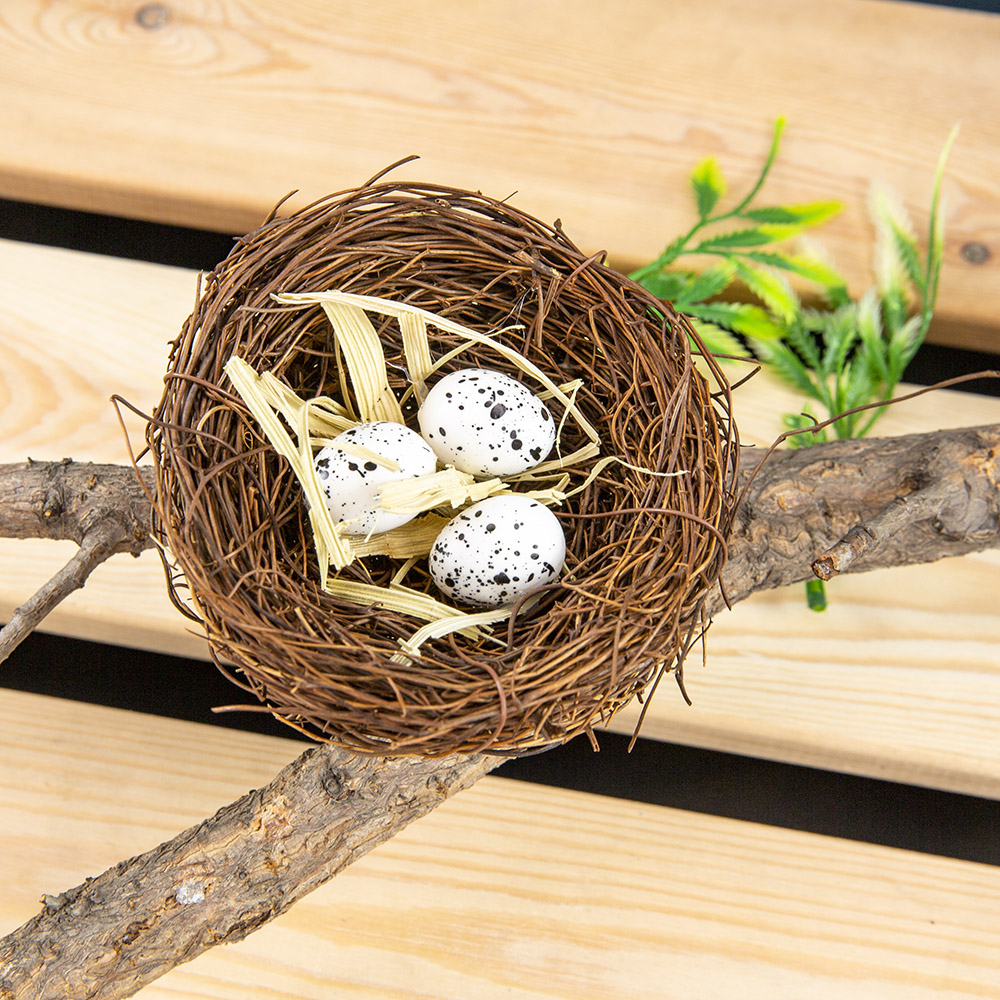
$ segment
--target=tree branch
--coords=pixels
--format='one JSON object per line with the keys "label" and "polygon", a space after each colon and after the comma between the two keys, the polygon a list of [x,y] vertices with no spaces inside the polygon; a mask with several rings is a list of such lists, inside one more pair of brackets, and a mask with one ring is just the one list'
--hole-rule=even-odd
{"label": "tree branch", "polygon": [[[249,794],[173,840],[57,897],[47,897],[40,913],[0,942],[0,1000],[47,1000],[69,996],[105,1000],[130,996],[151,980],[216,943],[238,940],[451,794],[470,785],[500,761],[476,755],[433,760],[365,758],[324,746],[309,749],[264,789]],[[750,483],[761,452],[744,449],[742,486],[748,487],[729,541],[729,560],[712,604],[714,611],[751,593],[808,578],[818,553],[852,551],[839,565],[850,572],[930,560],[1000,546],[1000,425],[881,440],[841,441],[771,455]],[[88,466],[0,465],[0,535],[85,538],[96,512]],[[138,548],[135,525],[148,523],[148,504],[132,470],[103,466],[99,475],[107,492],[102,510],[118,507],[133,530],[118,547]],[[852,550],[852,540],[867,531],[870,537]],[[57,501],[53,514],[45,514],[50,495]]]}
{"label": "tree branch", "polygon": [[0,631],[0,665],[4,662],[17,647],[59,603],[76,590],[82,588],[93,570],[115,552],[123,539],[121,525],[114,521],[100,521],[82,539],[80,547],[63,568],[48,581],[26,602],[14,610],[8,622]]}
{"label": "tree branch", "polygon": [[5,1000],[111,1000],[132,995],[149,982],[214,945],[239,941],[389,837],[498,765],[502,759],[475,755],[433,759],[361,757],[327,746],[309,748],[264,789],[253,791],[160,847],[118,865],[82,885],[44,900],[41,912],[0,942],[0,999]]}

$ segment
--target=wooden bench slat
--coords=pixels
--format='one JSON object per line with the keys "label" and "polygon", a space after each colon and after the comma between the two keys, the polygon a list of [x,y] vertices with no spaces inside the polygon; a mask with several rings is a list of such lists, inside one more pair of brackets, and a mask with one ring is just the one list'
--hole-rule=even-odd
{"label": "wooden bench slat", "polygon": [[[309,999],[391,997],[397,1000],[542,1000],[546,998],[659,1000],[665,996],[743,996],[751,1000],[840,1000],[847,992],[863,1000],[954,1000],[1000,993],[1000,868],[489,777],[373,852],[240,944],[207,952],[144,989],[143,1000],[264,1000],[278,995]],[[147,850],[271,777],[302,749],[299,743],[0,690],[0,934],[34,914],[42,892],[57,893],[131,855]]]}
{"label": "wooden bench slat", "polygon": [[897,188],[923,231],[934,165],[951,126],[963,123],[944,187],[949,201],[947,259],[933,338],[966,346],[997,350],[1000,271],[963,259],[962,248],[972,243],[1000,253],[1000,182],[997,177],[1000,17],[879,0],[721,0],[717,2],[636,0],[583,14],[571,0],[533,7],[511,0],[495,3],[414,5],[400,0],[360,7],[294,4],[273,0],[244,5],[177,0],[162,5],[168,17],[139,23],[137,4],[10,0],[0,27],[0,195],[235,232],[251,230],[289,189],[300,189],[296,204],[360,182],[399,158],[416,152],[424,158],[399,175],[480,189],[503,198],[516,188],[518,205],[548,221],[561,218],[572,237],[588,251],[606,248],[623,268],[645,262],[693,222],[686,176],[697,159],[717,154],[735,191],[747,188],[763,160],[772,121],[784,113],[790,124],[781,158],[766,191],[768,200],[799,202],[835,196],[848,206],[823,237],[858,291],[871,283],[871,233],[865,203],[872,179]]}

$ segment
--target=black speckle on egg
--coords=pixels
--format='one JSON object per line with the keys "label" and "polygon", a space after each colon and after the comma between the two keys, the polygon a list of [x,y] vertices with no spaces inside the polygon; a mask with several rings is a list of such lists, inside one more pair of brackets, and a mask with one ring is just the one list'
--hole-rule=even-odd
{"label": "black speckle on egg", "polygon": [[495,531],[496,527],[495,523],[490,523],[486,525],[486,531],[489,532]]}
{"label": "black speckle on egg", "polygon": [[523,442],[519,439],[515,438],[512,440],[511,447],[513,451],[519,451],[523,446]]}
{"label": "black speckle on egg", "polygon": [[541,455],[541,447],[534,447],[529,450],[530,455],[536,462],[540,461]]}
{"label": "black speckle on egg", "polygon": [[507,407],[500,403],[496,403],[490,411],[491,418],[495,420],[500,419],[507,411]]}
{"label": "black speckle on egg", "polygon": [[439,426],[438,431],[438,432],[442,438],[446,436],[446,432],[444,428]]}
{"label": "black speckle on egg", "polygon": [[375,471],[377,468],[377,463],[370,461],[366,461],[364,466],[365,470],[369,471]]}
{"label": "black speckle on egg", "polygon": [[509,577],[506,573],[502,572],[497,572],[493,578],[493,582],[500,584],[505,584],[511,582]]}

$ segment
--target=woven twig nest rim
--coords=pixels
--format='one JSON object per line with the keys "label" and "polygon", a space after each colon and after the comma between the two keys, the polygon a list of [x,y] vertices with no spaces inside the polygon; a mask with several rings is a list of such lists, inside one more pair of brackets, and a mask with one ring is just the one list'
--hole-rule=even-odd
{"label": "woven twig nest rim", "polygon": [[[461,751],[520,753],[555,745],[598,725],[678,663],[704,625],[706,600],[721,571],[732,513],[737,451],[727,380],[711,358],[705,358],[715,389],[692,363],[689,324],[636,284],[574,246],[562,231],[479,193],[433,185],[378,180],[322,200],[285,218],[271,218],[205,278],[194,310],[172,348],[163,394],[147,430],[157,481],[154,534],[165,553],[175,604],[203,623],[216,664],[280,719],[310,735],[364,753],[438,755]],[[602,456],[616,456],[583,490],[553,510],[565,530],[568,554],[565,575],[542,592],[531,614],[518,614],[480,640],[451,634],[424,644],[408,664],[393,656],[414,624],[397,612],[351,604],[323,592],[302,492],[286,461],[275,452],[222,370],[235,354],[259,371],[270,370],[303,399],[338,392],[336,346],[323,310],[279,307],[273,295],[337,289],[413,305],[485,334],[508,328],[499,337],[559,384],[583,380],[574,402],[600,435]],[[375,317],[393,389],[401,399],[408,383],[398,325]],[[478,366],[519,374],[500,354],[478,343],[441,371]],[[386,585],[398,568],[393,559],[376,557],[342,571],[346,578]],[[455,335],[436,330],[430,347],[438,358],[460,346]],[[425,568],[413,567],[407,584],[436,594]],[[565,470],[577,486],[593,471],[594,460]],[[576,428],[566,427],[565,449],[581,445]],[[403,415],[415,427],[412,404]]]}

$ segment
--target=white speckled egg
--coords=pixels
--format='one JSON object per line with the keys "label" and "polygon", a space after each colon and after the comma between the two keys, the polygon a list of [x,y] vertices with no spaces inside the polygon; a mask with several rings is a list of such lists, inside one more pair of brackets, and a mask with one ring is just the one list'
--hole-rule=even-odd
{"label": "white speckled egg", "polygon": [[554,421],[544,403],[522,384],[500,372],[477,368],[453,372],[445,376],[431,388],[418,413],[418,421],[421,433],[443,463],[477,476],[506,476],[526,471],[543,461],[552,450],[556,434]]}
{"label": "white speckled egg", "polygon": [[558,577],[565,561],[565,538],[559,521],[547,507],[530,497],[504,494],[489,498],[471,506],[451,520],[440,532],[429,555],[429,570],[437,586],[450,598],[462,603],[493,607],[511,604],[524,594],[553,581]]}
{"label": "white speckled egg", "polygon": [[[317,453],[314,460],[317,473],[326,498],[327,507],[336,522],[344,522],[343,531],[348,534],[380,533],[401,526],[411,520],[414,515],[393,513],[382,509],[379,504],[379,490],[383,484],[434,472],[436,468],[436,457],[425,441],[414,431],[399,423],[382,421],[358,424],[336,436],[331,444]],[[341,443],[365,448],[398,464],[398,471],[338,448]]]}

